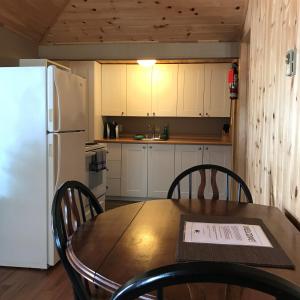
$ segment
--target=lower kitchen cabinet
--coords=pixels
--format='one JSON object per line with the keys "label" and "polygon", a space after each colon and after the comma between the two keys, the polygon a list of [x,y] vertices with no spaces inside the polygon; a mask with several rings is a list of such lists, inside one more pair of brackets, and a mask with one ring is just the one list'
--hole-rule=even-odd
{"label": "lower kitchen cabinet", "polygon": [[141,144],[122,144],[122,165],[121,188],[121,197],[139,197],[162,198],[166,198],[168,190],[174,178],[174,145],[159,145],[155,144],[151,145]]}
{"label": "lower kitchen cabinet", "polygon": [[[189,168],[197,165],[202,164],[203,158],[203,151],[204,145],[175,145],[175,178],[184,171]],[[198,172],[195,172],[192,177],[192,198],[197,198],[197,194],[200,180],[200,176]],[[181,182],[180,186],[181,190],[181,198],[188,198],[189,196],[188,189],[189,191],[188,178],[184,178]],[[175,190],[175,194],[173,196],[175,199],[177,196],[177,190]]]}
{"label": "lower kitchen cabinet", "polygon": [[121,194],[121,180],[117,178],[107,178],[107,191],[106,196],[120,196]]}
{"label": "lower kitchen cabinet", "polygon": [[108,151],[107,156],[107,191],[106,195],[109,196],[120,196],[121,194],[121,160],[122,162],[121,149],[122,148],[121,144],[108,143],[107,147]]}
{"label": "lower kitchen cabinet", "polygon": [[153,198],[166,198],[169,188],[171,184],[174,179],[174,168],[175,170],[174,161],[174,145],[167,145],[153,144],[148,146],[148,197]]}
{"label": "lower kitchen cabinet", "polygon": [[121,188],[121,196],[132,197],[147,197],[147,145],[143,144],[122,144],[122,165]]}
{"label": "lower kitchen cabinet", "polygon": [[[232,155],[231,150],[231,146],[222,146],[210,145],[206,145],[204,146],[203,155],[203,164],[213,164],[222,166],[231,169],[232,167],[231,159]],[[226,199],[226,176],[223,174],[217,173],[217,183],[219,190],[219,199]],[[211,186],[209,184],[205,190],[204,197],[207,199],[211,199],[213,195]]]}
{"label": "lower kitchen cabinet", "polygon": [[[175,150],[175,177],[185,170],[193,166],[201,164],[214,164],[226,167],[226,168],[231,169],[231,146],[211,145],[201,145],[197,146],[191,145],[176,145]],[[220,199],[226,199],[226,176],[222,176],[221,174],[217,174],[217,183],[218,183]],[[195,172],[192,177],[192,198],[197,198],[197,196],[200,180],[200,174],[197,172]],[[210,171],[206,171],[207,183],[204,195],[206,199],[212,199],[212,190],[210,184]],[[188,198],[188,178],[186,178],[180,183],[182,198]],[[177,191],[175,191],[174,198],[178,197],[177,196]]]}
{"label": "lower kitchen cabinet", "polygon": [[[111,196],[141,198],[166,198],[169,188],[175,177],[185,170],[193,166],[201,164],[217,164],[231,169],[231,146],[213,145],[186,145],[154,144],[108,144],[108,176],[107,180],[108,186],[107,196]],[[197,194],[200,181],[200,177],[199,173],[194,173],[192,179],[192,197],[197,199]],[[218,173],[217,178],[219,188],[220,199],[225,199],[226,183],[226,178],[222,178]],[[182,197],[188,198],[188,180],[186,179],[181,184],[181,189]],[[212,199],[212,191],[209,183],[205,191],[205,198]],[[208,184],[210,175],[209,171],[207,171]],[[178,196],[174,193],[173,197]]]}

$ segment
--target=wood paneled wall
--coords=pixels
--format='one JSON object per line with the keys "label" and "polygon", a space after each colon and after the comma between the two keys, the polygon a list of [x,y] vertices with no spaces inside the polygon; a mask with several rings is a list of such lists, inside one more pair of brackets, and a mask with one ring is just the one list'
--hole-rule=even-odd
{"label": "wood paneled wall", "polygon": [[[246,179],[256,203],[276,206],[282,209],[286,208],[300,221],[300,66],[300,0],[250,0],[245,28],[245,34],[247,34],[247,28],[250,28],[250,66],[247,133]],[[286,77],[285,57],[287,49],[298,48],[297,74],[293,77]]]}

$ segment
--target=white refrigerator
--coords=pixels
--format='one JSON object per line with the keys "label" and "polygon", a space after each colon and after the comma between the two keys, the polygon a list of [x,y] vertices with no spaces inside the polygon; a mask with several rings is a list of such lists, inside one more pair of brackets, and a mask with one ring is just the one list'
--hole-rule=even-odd
{"label": "white refrigerator", "polygon": [[85,95],[86,83],[84,79],[69,72],[53,66],[47,67],[22,67],[0,68],[0,266],[8,266],[38,268],[44,269],[58,261],[53,239],[52,228],[51,207],[54,194],[58,187],[66,180],[78,180],[85,183],[85,167],[84,144],[86,139],[85,126]]}

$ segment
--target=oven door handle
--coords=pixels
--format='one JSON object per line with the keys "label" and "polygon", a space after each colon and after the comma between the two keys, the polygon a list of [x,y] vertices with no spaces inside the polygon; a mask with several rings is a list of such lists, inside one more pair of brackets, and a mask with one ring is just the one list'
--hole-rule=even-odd
{"label": "oven door handle", "polygon": [[93,151],[88,151],[90,152],[86,152],[85,155],[87,157],[91,157],[95,155],[97,153]]}

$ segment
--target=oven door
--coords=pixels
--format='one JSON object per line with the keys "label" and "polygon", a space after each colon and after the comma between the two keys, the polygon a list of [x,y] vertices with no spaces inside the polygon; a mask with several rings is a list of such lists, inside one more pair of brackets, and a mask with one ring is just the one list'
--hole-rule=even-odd
{"label": "oven door", "polygon": [[[86,156],[86,171],[87,185],[94,195],[98,198],[102,197],[106,192],[106,161],[105,157],[106,153],[106,149],[99,149],[93,150],[85,152]],[[97,161],[97,156],[104,157],[104,162],[102,163],[103,167],[98,170],[91,170],[91,164],[92,166],[95,161]]]}

